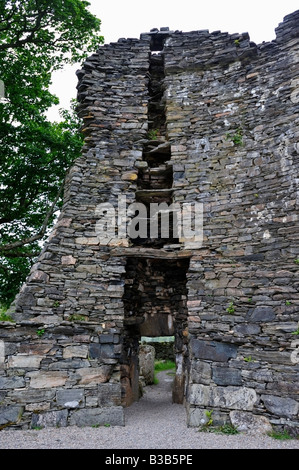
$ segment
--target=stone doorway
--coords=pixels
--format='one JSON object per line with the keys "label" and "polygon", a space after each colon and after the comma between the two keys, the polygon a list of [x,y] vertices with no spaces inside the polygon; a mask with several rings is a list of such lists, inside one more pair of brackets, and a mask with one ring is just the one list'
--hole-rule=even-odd
{"label": "stone doorway", "polygon": [[174,336],[174,352],[176,367],[176,371],[173,384],[172,397],[173,403],[184,403],[185,393],[185,385],[188,381],[189,351],[187,329],[187,297],[186,276],[189,266],[189,259],[153,259],[140,257],[140,258],[127,258],[126,270],[125,289],[123,300],[125,316],[124,320],[123,349],[121,363],[122,404],[127,407],[140,398],[139,381],[139,348],[141,336],[159,337],[164,336]]}

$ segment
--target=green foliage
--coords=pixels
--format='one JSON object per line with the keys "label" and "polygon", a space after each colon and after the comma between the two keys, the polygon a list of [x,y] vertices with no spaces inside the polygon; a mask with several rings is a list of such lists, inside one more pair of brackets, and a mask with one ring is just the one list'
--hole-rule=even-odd
{"label": "green foliage", "polygon": [[0,0],[0,77],[5,87],[5,99],[0,102],[0,277],[0,304],[6,306],[10,305],[40,250],[40,244],[46,237],[55,217],[55,212],[61,207],[63,182],[66,172],[73,160],[80,155],[83,139],[79,131],[81,123],[74,112],[74,105],[72,111],[61,111],[61,122],[50,122],[46,116],[47,110],[53,105],[58,104],[58,98],[49,91],[53,71],[61,68],[67,63],[74,63],[85,58],[89,51],[94,51],[103,40],[99,33],[100,21],[88,11],[88,2],[79,0],[54,0],[50,2],[43,0]]}
{"label": "green foliage", "polygon": [[161,361],[155,361],[155,371],[157,372],[165,370],[175,369],[176,367],[176,363],[170,360],[163,360]]}
{"label": "green foliage", "polygon": [[104,426],[104,427],[108,427],[112,426],[108,423],[104,423],[104,425],[99,424],[95,424],[90,427],[94,428],[98,428]]}
{"label": "green foliage", "polygon": [[13,318],[8,314],[6,313],[6,309],[4,308],[0,308],[0,321],[13,322],[15,322]]}
{"label": "green foliage", "polygon": [[154,374],[154,378],[153,382],[156,386],[159,382],[159,381],[156,375],[157,373],[158,372],[166,370],[171,370],[176,368],[176,363],[170,360],[162,360],[160,361],[155,361]]}
{"label": "green foliage", "polygon": [[157,140],[158,135],[159,131],[157,129],[153,129],[152,131],[151,129],[148,133],[148,138],[151,140]]}
{"label": "green foliage", "polygon": [[293,439],[293,437],[286,431],[281,432],[277,431],[273,431],[268,433],[268,436],[278,440],[286,440]]}
{"label": "green foliage", "polygon": [[205,413],[208,419],[208,421],[203,425],[199,427],[199,431],[202,431],[212,433],[223,434],[230,435],[237,434],[240,432],[232,425],[227,423],[222,425],[218,426],[213,425],[213,420],[212,416],[213,410],[208,411],[208,409]]}
{"label": "green foliage", "polygon": [[298,258],[294,260],[295,264],[298,264],[299,266],[299,258]]}
{"label": "green foliage", "polygon": [[233,303],[234,302],[230,302],[228,308],[226,310],[229,314],[233,314],[235,311],[235,307]]}
{"label": "green foliage", "polygon": [[253,358],[251,357],[253,356],[247,356],[249,357],[245,357],[242,359],[246,362],[254,362]]}
{"label": "green foliage", "polygon": [[36,334],[40,337],[42,337],[45,333],[45,329],[38,329],[36,332]]}
{"label": "green foliage", "polygon": [[295,335],[299,335],[299,327],[297,330],[291,333],[291,334]]}
{"label": "green foliage", "polygon": [[72,314],[68,319],[68,321],[73,322],[88,321],[88,317],[82,315],[76,314]]}
{"label": "green foliage", "polygon": [[225,424],[221,426],[220,425],[217,429],[216,427],[216,432],[218,432],[222,434],[230,435],[234,435],[239,433],[239,432],[233,425],[229,424]]}
{"label": "green foliage", "polygon": [[234,145],[238,146],[242,146],[243,144],[243,130],[240,128],[238,128],[234,134],[227,133],[226,136],[226,140],[231,140],[234,144]]}
{"label": "green foliage", "polygon": [[213,420],[212,416],[213,410],[206,410],[205,413],[208,419],[207,423],[204,425],[208,426],[212,426],[213,424]]}

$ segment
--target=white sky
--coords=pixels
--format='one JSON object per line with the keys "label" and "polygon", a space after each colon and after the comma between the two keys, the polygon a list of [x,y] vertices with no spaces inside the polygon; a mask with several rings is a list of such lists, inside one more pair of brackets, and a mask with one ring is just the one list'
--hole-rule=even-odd
{"label": "white sky", "polygon": [[[299,0],[285,0],[281,2],[270,0],[151,0],[88,0],[90,4],[89,10],[96,16],[101,19],[101,33],[104,37],[106,43],[115,42],[120,38],[139,38],[141,33],[148,32],[153,28],[168,27],[172,30],[179,30],[184,32],[205,29],[211,32],[218,30],[232,34],[248,32],[252,41],[258,44],[275,39],[275,29],[285,16],[299,9]],[[54,74],[51,92],[57,95],[60,100],[60,105],[48,112],[49,119],[59,119],[58,109],[61,107],[68,108],[71,99],[76,97],[77,78],[74,72],[81,67],[79,63],[78,66],[68,67]]]}

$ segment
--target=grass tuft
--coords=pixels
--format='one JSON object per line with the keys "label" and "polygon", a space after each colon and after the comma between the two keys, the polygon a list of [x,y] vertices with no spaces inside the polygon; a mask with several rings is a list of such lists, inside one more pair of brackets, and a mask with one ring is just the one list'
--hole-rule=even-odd
{"label": "grass tuft", "polygon": [[166,370],[171,370],[176,368],[176,363],[170,360],[162,360],[160,361],[155,361],[154,376],[154,380],[153,382],[156,386],[159,382],[159,381],[156,375],[158,372]]}

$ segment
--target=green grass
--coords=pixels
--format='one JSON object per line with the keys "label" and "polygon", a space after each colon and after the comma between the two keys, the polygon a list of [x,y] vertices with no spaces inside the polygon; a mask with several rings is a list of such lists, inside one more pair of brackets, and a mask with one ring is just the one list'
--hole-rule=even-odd
{"label": "green grass", "polygon": [[271,431],[273,432],[268,433],[269,437],[271,437],[275,439],[281,440],[285,440],[294,439],[294,437],[290,436],[287,431],[280,432],[276,431]]}
{"label": "green grass", "polygon": [[176,366],[174,361],[169,360],[165,360],[167,361],[161,360],[163,361],[155,361],[155,371],[157,372],[165,370],[175,369]]}
{"label": "green grass", "polygon": [[209,423],[209,422],[202,426],[197,430],[200,432],[206,432],[218,434],[223,434],[230,435],[239,434],[239,432],[234,426],[230,424],[226,424],[219,426],[214,426],[210,424]]}
{"label": "green grass", "polygon": [[176,363],[170,360],[162,360],[160,361],[155,361],[154,376],[154,384],[158,384],[159,382],[159,381],[156,376],[157,373],[161,371],[167,370],[171,370],[176,368]]}

